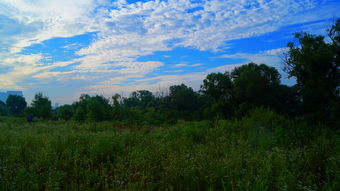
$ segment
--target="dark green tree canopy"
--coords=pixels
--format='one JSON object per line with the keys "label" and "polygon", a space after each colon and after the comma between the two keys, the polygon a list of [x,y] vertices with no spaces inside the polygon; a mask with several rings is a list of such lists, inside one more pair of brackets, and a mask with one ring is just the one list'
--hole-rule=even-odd
{"label": "dark green tree canopy", "polygon": [[235,98],[238,103],[246,103],[254,105],[270,105],[275,102],[275,93],[280,83],[280,75],[278,71],[274,68],[263,64],[257,65],[254,63],[249,63],[249,64],[238,67],[233,70],[231,74],[234,86],[233,90]]}
{"label": "dark green tree canopy", "polygon": [[71,105],[65,104],[67,105],[63,105],[56,108],[55,111],[56,114],[59,119],[68,120],[72,118],[73,116],[73,109],[72,105]]}
{"label": "dark green tree canopy", "polygon": [[169,96],[170,100],[170,106],[180,111],[193,111],[199,108],[199,104],[198,94],[196,92],[195,93],[191,87],[187,87],[186,85],[182,84],[180,85],[178,85],[170,86],[170,92]]}
{"label": "dark green tree canopy", "polygon": [[153,105],[155,100],[155,98],[151,91],[145,90],[138,90],[140,91],[136,91],[132,92],[129,98],[124,99],[124,105],[128,107],[136,107],[145,108]]}
{"label": "dark green tree canopy", "polygon": [[273,67],[267,66],[269,65],[262,64],[248,63],[250,64],[243,65],[239,67],[236,67],[231,73],[232,80],[235,81],[242,78],[242,75],[245,76],[248,74],[257,76],[257,80],[261,80],[267,84],[268,85],[272,85],[276,86],[276,85],[280,84],[280,79],[281,77],[277,70]]}
{"label": "dark green tree canopy", "polygon": [[207,77],[203,80],[203,84],[201,86],[200,92],[202,93],[204,100],[205,105],[204,108],[204,115],[209,118],[216,116],[222,116],[227,117],[233,114],[233,107],[231,103],[232,101],[233,94],[232,90],[233,86],[229,72],[224,73],[212,73],[207,75]]}
{"label": "dark green tree canopy", "polygon": [[73,116],[75,120],[80,121],[100,121],[109,120],[111,116],[112,108],[108,99],[102,96],[97,95],[95,96],[90,96],[86,94],[82,94],[84,95],[81,95],[78,102],[73,103],[73,108],[74,106],[75,111]]}
{"label": "dark green tree canopy", "polygon": [[111,112],[111,107],[108,99],[102,96],[96,95],[97,96],[90,97],[90,98],[86,104],[87,104],[87,119],[90,121],[102,121],[107,120],[110,118]]}
{"label": "dark green tree canopy", "polygon": [[313,113],[320,118],[325,118],[321,113],[328,116],[327,112],[329,112],[332,104],[339,101],[340,71],[339,73],[340,63],[340,19],[328,31],[331,42],[325,40],[325,36],[318,36],[305,33],[299,33],[295,34],[295,41],[288,43],[289,50],[285,60],[285,68],[289,75],[296,78],[297,82],[299,96],[302,103],[302,113]]}
{"label": "dark green tree canopy", "polygon": [[10,115],[10,113],[8,109],[8,108],[4,102],[0,101],[0,116],[6,116]]}
{"label": "dark green tree canopy", "polygon": [[232,88],[232,82],[230,76],[228,72],[227,72],[223,74],[221,73],[214,73],[208,74],[206,78],[203,80],[203,84],[201,86],[201,91],[203,94],[204,95],[214,100],[218,100],[219,99],[223,96],[226,96],[228,93],[229,95]]}
{"label": "dark green tree canopy", "polygon": [[41,118],[46,119],[50,118],[52,115],[52,111],[51,102],[48,97],[44,96],[43,95],[42,93],[39,93],[35,94],[35,95],[31,105],[33,111],[36,116]]}
{"label": "dark green tree canopy", "polygon": [[82,94],[79,99],[79,101],[73,103],[72,105],[74,108],[74,113],[73,118],[78,121],[84,121],[86,120],[87,108],[87,103],[89,102],[90,96],[86,94]]}
{"label": "dark green tree canopy", "polygon": [[25,109],[27,105],[27,104],[24,97],[16,95],[9,95],[6,101],[6,103],[7,107],[12,115],[18,115],[22,114]]}
{"label": "dark green tree canopy", "polygon": [[112,96],[113,106],[117,107],[121,104],[122,96],[119,94],[117,93]]}

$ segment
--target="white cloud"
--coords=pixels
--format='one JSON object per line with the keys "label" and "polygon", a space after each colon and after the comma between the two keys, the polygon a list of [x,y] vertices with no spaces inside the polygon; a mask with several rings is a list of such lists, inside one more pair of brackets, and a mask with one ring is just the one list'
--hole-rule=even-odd
{"label": "white cloud", "polygon": [[16,24],[11,26],[23,30],[15,35],[7,35],[11,39],[10,50],[13,53],[19,52],[24,48],[37,43],[56,37],[70,37],[92,31],[96,31],[98,27],[98,23],[95,22],[96,20],[91,13],[96,7],[96,0],[80,0],[76,1],[62,0],[55,1],[37,0],[2,0],[0,3],[0,15],[6,18],[10,18]]}
{"label": "white cloud", "polygon": [[2,60],[2,64],[10,66],[16,63],[25,63],[25,65],[38,66],[40,65],[39,62],[42,59],[42,55],[38,54],[34,54],[30,55],[18,55],[11,57],[5,58]]}
{"label": "white cloud", "polygon": [[190,64],[185,62],[181,62],[181,63],[173,65],[174,68],[183,67],[196,67],[204,65],[202,63]]}
{"label": "white cloud", "polygon": [[184,72],[184,70],[167,70],[163,72],[171,73],[175,73]]}
{"label": "white cloud", "polygon": [[5,73],[0,73],[0,88],[4,88],[9,87],[17,89],[26,89],[18,84],[22,78],[23,78],[40,71],[41,70],[39,61],[42,59],[42,55],[37,54],[27,55],[10,55],[12,54],[4,56],[5,55],[0,55],[0,60],[3,60],[0,64],[1,67],[6,67],[9,71]]}
{"label": "white cloud", "polygon": [[278,48],[276,49],[272,49],[253,54],[245,53],[237,53],[229,55],[227,54],[220,56],[220,58],[225,58],[240,59],[244,59],[248,62],[253,62],[258,64],[262,64],[263,63],[269,65],[275,65],[280,64],[282,56],[289,50],[286,48]]}
{"label": "white cloud", "polygon": [[262,52],[263,53],[268,55],[279,56],[279,57],[288,52],[289,49],[286,47],[282,48],[279,48],[267,50]]}

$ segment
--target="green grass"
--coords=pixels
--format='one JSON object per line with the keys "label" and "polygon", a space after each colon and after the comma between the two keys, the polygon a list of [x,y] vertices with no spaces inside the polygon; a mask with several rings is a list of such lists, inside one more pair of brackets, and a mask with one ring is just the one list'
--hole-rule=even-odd
{"label": "green grass", "polygon": [[262,190],[340,190],[339,180],[339,164],[340,154],[339,143],[340,137],[338,132],[319,125],[311,127],[302,122],[288,120],[269,111],[259,110],[239,121],[226,121],[180,122],[174,126],[154,127],[134,127],[114,124],[109,122],[95,123],[54,122],[38,121],[30,125],[20,119],[0,118],[0,190]]}

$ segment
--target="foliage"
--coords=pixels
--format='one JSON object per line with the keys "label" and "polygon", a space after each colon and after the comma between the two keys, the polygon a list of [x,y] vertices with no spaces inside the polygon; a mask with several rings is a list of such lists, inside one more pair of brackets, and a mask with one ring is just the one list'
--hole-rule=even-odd
{"label": "foliage", "polygon": [[154,103],[155,98],[153,94],[149,91],[145,90],[138,90],[140,91],[136,91],[132,92],[129,98],[124,99],[124,105],[128,107],[138,107],[144,109],[153,105]]}
{"label": "foliage", "polygon": [[298,92],[302,103],[301,112],[310,115],[309,119],[318,120],[326,120],[330,114],[332,105],[338,105],[335,103],[339,102],[340,70],[339,72],[340,62],[340,18],[331,28],[329,31],[329,35],[331,42],[326,41],[324,36],[318,36],[305,33],[299,33],[295,34],[295,38],[298,42],[291,42],[288,44],[289,50],[287,57],[285,61],[286,69],[289,74],[297,79]]}
{"label": "foliage", "polygon": [[203,84],[200,91],[203,95],[205,106],[204,116],[208,116],[211,115],[210,118],[215,116],[230,117],[235,116],[240,117],[244,116],[253,108],[260,106],[264,106],[269,107],[281,113],[288,115],[293,115],[296,111],[293,109],[296,105],[296,95],[294,87],[290,87],[280,84],[280,74],[275,68],[262,64],[258,65],[254,63],[250,63],[236,68],[230,73],[212,73],[207,75],[206,79],[203,80]]}
{"label": "foliage", "polygon": [[169,114],[168,112],[170,118],[171,117],[182,119],[189,119],[192,117],[192,113],[198,110],[201,106],[199,95],[198,93],[194,92],[192,88],[187,86],[183,84],[179,85],[174,85],[169,88],[170,92],[168,97],[166,97],[165,103],[168,107],[170,111]]}
{"label": "foliage", "polygon": [[232,82],[229,73],[225,72],[227,73],[221,74],[223,73],[212,73],[208,74],[206,78],[203,81],[203,83],[201,87],[201,92],[208,97],[213,100],[218,100],[223,96],[226,94],[230,93],[229,92],[232,88]]}
{"label": "foliage", "polygon": [[45,119],[49,119],[52,115],[52,111],[51,102],[48,97],[45,96],[44,97],[42,93],[39,93],[35,94],[34,98],[32,101],[31,107],[33,112],[37,117]]}
{"label": "foliage", "polygon": [[6,101],[6,105],[11,114],[16,116],[22,114],[24,111],[27,105],[27,104],[24,97],[23,96],[13,95],[9,95]]}
{"label": "foliage", "polygon": [[86,121],[84,120],[91,121],[100,121],[109,120],[111,117],[112,110],[110,104],[109,105],[109,100],[102,96],[98,96],[98,95],[92,97],[88,95],[84,94],[82,96],[81,94],[79,101],[74,103],[73,104],[74,109],[75,107],[74,119],[78,121]]}
{"label": "foliage", "polygon": [[8,116],[10,113],[5,103],[1,101],[0,102],[0,116]]}
{"label": "foliage", "polygon": [[214,116],[219,115],[226,117],[227,117],[233,114],[233,107],[231,103],[232,103],[233,94],[232,90],[233,86],[230,75],[227,71],[226,73],[222,74],[223,73],[212,73],[208,74],[206,78],[203,81],[200,92],[203,94],[205,103],[205,108],[206,110],[205,115],[210,117]]}
{"label": "foliage", "polygon": [[109,100],[103,97],[104,96],[98,96],[98,95],[90,98],[89,102],[87,104],[87,119],[91,121],[102,121],[107,120],[110,118],[111,112],[111,108],[109,104]]}
{"label": "foliage", "polygon": [[64,105],[57,107],[55,112],[57,117],[60,119],[66,120],[70,120],[73,116],[73,109],[72,105],[64,104],[66,105]]}
{"label": "foliage", "polygon": [[[243,107],[243,109],[248,108],[259,106],[266,106],[274,108],[277,101],[277,97],[276,93],[278,89],[280,82],[280,75],[276,69],[263,64],[257,65],[253,63],[249,63],[249,64],[238,67],[233,70],[231,74],[233,80],[234,86],[233,90],[236,104],[240,104],[247,105],[247,107]],[[248,109],[245,110],[240,113],[246,113]]]}
{"label": "foliage", "polygon": [[250,111],[247,116],[239,120],[228,120],[193,122],[180,122],[176,125],[161,127],[146,127],[126,126],[107,122],[93,123],[58,122],[37,121],[33,124],[28,124],[23,120],[11,118],[0,118],[0,190],[264,190],[340,190],[339,177],[340,172],[338,166],[340,150],[338,142],[340,138],[338,131],[328,129],[318,125],[309,126],[298,120],[289,120],[266,108],[258,108]]}

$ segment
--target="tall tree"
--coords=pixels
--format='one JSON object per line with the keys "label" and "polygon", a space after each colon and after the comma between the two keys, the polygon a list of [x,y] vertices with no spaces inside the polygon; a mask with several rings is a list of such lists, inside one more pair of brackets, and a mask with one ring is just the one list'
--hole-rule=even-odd
{"label": "tall tree", "polygon": [[27,104],[24,97],[16,95],[9,95],[6,101],[6,103],[7,107],[12,115],[18,115],[22,114],[25,109],[27,105]]}
{"label": "tall tree", "polygon": [[0,101],[0,116],[5,116],[9,115],[9,111],[8,108],[4,102]]}
{"label": "tall tree", "polygon": [[79,101],[72,104],[75,109],[74,113],[73,118],[78,121],[102,121],[109,120],[111,117],[112,112],[112,108],[110,104],[108,99],[102,96],[97,95],[95,96],[91,96],[85,94],[81,95]]}
{"label": "tall tree", "polygon": [[84,121],[86,120],[87,110],[87,103],[89,102],[90,98],[90,96],[86,94],[82,94],[79,99],[79,101],[73,103],[72,106],[73,106],[75,111],[73,117],[75,120],[80,121]]}
{"label": "tall tree", "polygon": [[305,33],[299,33],[295,34],[296,41],[287,43],[289,50],[285,62],[286,70],[290,76],[296,78],[299,96],[302,103],[301,111],[305,114],[309,115],[311,119],[320,120],[325,119],[330,115],[332,108],[339,101],[340,71],[339,73],[340,63],[340,18],[331,28],[329,31],[330,42],[326,40],[324,36],[318,36]]}
{"label": "tall tree", "polygon": [[51,102],[48,97],[44,96],[43,95],[42,93],[39,93],[35,94],[35,95],[31,105],[33,111],[36,116],[41,118],[46,119],[50,118],[52,115],[52,111]]}
{"label": "tall tree", "polygon": [[230,92],[232,88],[232,82],[229,73],[225,72],[227,73],[221,74],[223,73],[214,73],[208,74],[206,78],[203,80],[203,84],[201,86],[201,92],[205,95],[211,99],[216,100],[220,99],[220,97],[223,97],[230,93]]}
{"label": "tall tree", "polygon": [[235,98],[235,103],[238,107],[239,113],[241,115],[245,114],[251,108],[256,106],[260,106],[275,107],[277,101],[277,91],[280,84],[280,75],[276,69],[263,64],[258,65],[254,63],[249,63],[249,64],[238,67],[233,70],[231,74],[233,81],[233,90]]}
{"label": "tall tree", "polygon": [[124,99],[124,105],[128,107],[140,107],[140,108],[145,110],[148,107],[154,105],[155,98],[153,94],[150,91],[146,90],[140,90],[132,92],[129,98]]}
{"label": "tall tree", "polygon": [[113,104],[114,107],[119,107],[119,106],[121,103],[122,96],[121,95],[116,93],[117,94],[115,94],[112,96]]}
{"label": "tall tree", "polygon": [[67,120],[71,119],[73,115],[73,109],[72,105],[69,105],[68,104],[60,106],[55,109],[56,116],[60,119]]}
{"label": "tall tree", "polygon": [[205,103],[205,116],[209,116],[212,117],[217,115],[221,115],[225,117],[231,116],[233,111],[232,100],[232,82],[230,76],[231,75],[227,72],[223,74],[221,73],[214,73],[208,74],[206,78],[203,80],[203,84],[201,86],[200,92],[202,93]]}
{"label": "tall tree", "polygon": [[102,121],[109,120],[111,116],[111,113],[112,109],[109,103],[109,100],[106,98],[102,96],[97,95],[92,97],[88,100],[87,107],[87,120],[92,121]]}
{"label": "tall tree", "polygon": [[167,96],[167,100],[166,104],[168,104],[172,112],[172,116],[176,118],[178,117],[184,119],[189,119],[193,116],[194,112],[198,111],[198,110],[201,106],[200,100],[199,98],[199,94],[194,91],[191,87],[187,87],[186,85],[182,84],[180,85],[176,85],[170,86],[170,93],[168,97]]}

